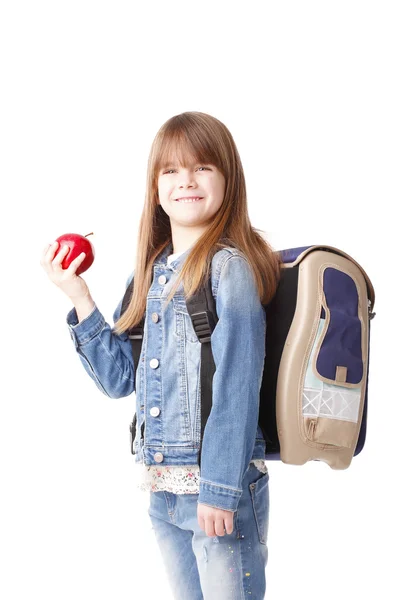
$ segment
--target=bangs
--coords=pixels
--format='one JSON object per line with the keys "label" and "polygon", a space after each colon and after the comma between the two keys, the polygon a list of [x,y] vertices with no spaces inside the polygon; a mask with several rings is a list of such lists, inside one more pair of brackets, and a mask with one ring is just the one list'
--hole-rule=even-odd
{"label": "bangs", "polygon": [[180,166],[185,168],[198,163],[205,164],[211,164],[218,167],[219,160],[215,152],[211,150],[209,143],[205,143],[205,140],[193,138],[191,139],[182,132],[177,131],[173,132],[167,131],[160,145],[159,151],[155,161],[154,168],[156,174],[165,169]]}

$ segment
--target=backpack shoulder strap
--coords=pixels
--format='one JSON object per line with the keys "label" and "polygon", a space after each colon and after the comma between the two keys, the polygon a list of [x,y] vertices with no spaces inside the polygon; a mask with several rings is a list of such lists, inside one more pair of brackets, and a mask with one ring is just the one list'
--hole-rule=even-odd
{"label": "backpack shoulder strap", "polygon": [[205,286],[201,287],[191,298],[186,300],[187,309],[197,336],[201,344],[201,370],[200,374],[201,388],[201,426],[200,443],[198,464],[201,468],[201,453],[204,429],[212,407],[212,381],[215,370],[215,364],[212,353],[211,344],[211,335],[218,321],[218,317],[216,311],[216,305],[212,290],[211,277],[209,277]]}
{"label": "backpack shoulder strap", "polygon": [[[139,363],[142,346],[144,327],[144,316],[138,326],[131,328],[127,331],[129,338],[131,342],[134,366],[136,370],[139,364]],[[133,277],[125,292],[122,303],[121,311],[121,315],[126,311],[133,293],[134,285],[134,277]],[[137,416],[136,411],[130,426],[131,453],[135,455],[134,448],[134,443],[136,430]],[[141,428],[141,435],[143,438],[144,432],[144,427],[145,423],[143,421]]]}

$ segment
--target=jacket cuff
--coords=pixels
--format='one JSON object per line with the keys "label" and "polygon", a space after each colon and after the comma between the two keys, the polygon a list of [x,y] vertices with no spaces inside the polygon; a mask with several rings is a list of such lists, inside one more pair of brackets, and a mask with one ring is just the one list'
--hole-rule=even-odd
{"label": "jacket cuff", "polygon": [[205,504],[212,507],[235,512],[237,510],[240,498],[242,494],[242,490],[226,486],[222,486],[200,478],[198,503]]}
{"label": "jacket cuff", "polygon": [[68,314],[66,319],[71,338],[74,342],[76,349],[79,345],[83,345],[99,334],[101,330],[105,327],[105,321],[104,317],[100,312],[96,304],[95,305],[90,314],[81,321],[78,321],[78,319],[75,307],[74,306]]}

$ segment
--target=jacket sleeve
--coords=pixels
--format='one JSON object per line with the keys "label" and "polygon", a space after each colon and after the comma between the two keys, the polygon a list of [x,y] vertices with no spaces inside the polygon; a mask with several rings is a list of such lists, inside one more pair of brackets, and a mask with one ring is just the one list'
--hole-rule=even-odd
{"label": "jacket sleeve", "polygon": [[248,262],[244,257],[230,255],[223,265],[217,290],[216,309],[219,320],[211,335],[211,344],[215,367],[212,385],[212,408],[204,430],[201,458],[200,486],[198,502],[226,510],[236,511],[242,492],[242,480],[251,460],[254,448],[258,424],[260,391],[265,359],[266,315],[259,297],[252,270]]}
{"label": "jacket sleeve", "polygon": [[[112,330],[95,304],[93,311],[79,323],[75,307],[68,313],[66,320],[76,351],[85,370],[102,393],[111,398],[120,398],[130,395],[135,389],[135,369],[130,339],[125,331],[120,337]],[[114,325],[121,314],[123,296],[113,314]],[[133,276],[133,271],[126,282],[125,290],[127,288]]]}

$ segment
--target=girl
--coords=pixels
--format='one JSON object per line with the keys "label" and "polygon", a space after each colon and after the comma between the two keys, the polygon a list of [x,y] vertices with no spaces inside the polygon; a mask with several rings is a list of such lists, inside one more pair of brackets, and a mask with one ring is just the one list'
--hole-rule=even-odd
{"label": "girl", "polygon": [[[277,288],[281,265],[279,257],[251,224],[248,216],[244,172],[232,134],[220,120],[202,112],[186,112],[170,118],[157,132],[149,156],[145,204],[140,221],[135,268],[126,282],[126,289],[134,276],[133,294],[123,314],[121,299],[113,315],[114,327],[110,328],[94,302],[85,281],[74,274],[85,255],[78,256],[65,271],[61,268],[65,247],[57,254],[56,242],[44,250],[41,262],[50,279],[70,297],[75,307],[66,315],[69,331],[82,364],[101,392],[112,398],[124,397],[136,391],[135,464],[141,471],[140,489],[150,490],[149,515],[175,599],[235,600],[250,596],[255,600],[262,600],[265,594],[269,511],[269,474],[265,462],[265,443],[258,422],[259,396],[265,357],[266,316],[263,306],[271,301]],[[212,384],[212,406],[200,447],[200,369],[201,347],[186,307],[186,301],[210,276],[219,319],[210,339],[215,366]],[[139,364],[135,364],[128,332],[144,318],[144,334]]]}

